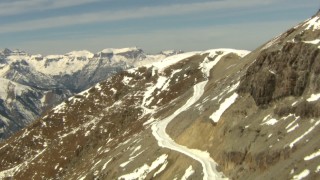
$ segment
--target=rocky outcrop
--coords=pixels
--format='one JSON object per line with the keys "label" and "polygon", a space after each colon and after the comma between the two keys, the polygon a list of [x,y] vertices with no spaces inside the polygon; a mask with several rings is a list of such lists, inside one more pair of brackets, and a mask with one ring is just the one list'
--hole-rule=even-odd
{"label": "rocky outcrop", "polygon": [[285,160],[289,158],[292,150],[288,148],[286,148],[282,150],[270,151],[264,151],[257,153],[249,153],[246,151],[234,151],[224,152],[219,158],[220,165],[222,168],[223,166],[225,171],[237,172],[238,173],[233,173],[232,177],[229,178],[232,179],[245,179],[247,173],[250,173],[257,172],[257,174],[262,173],[268,170],[269,167],[274,165],[278,163],[280,161]]}
{"label": "rocky outcrop", "polygon": [[257,105],[261,106],[282,98],[289,96],[301,96],[305,91],[307,85],[316,91],[320,90],[320,80],[319,76],[320,62],[320,50],[317,46],[300,42],[298,43],[287,42],[281,50],[263,50],[252,65],[248,69],[245,75],[242,79],[238,91],[240,93],[249,93],[254,99]]}

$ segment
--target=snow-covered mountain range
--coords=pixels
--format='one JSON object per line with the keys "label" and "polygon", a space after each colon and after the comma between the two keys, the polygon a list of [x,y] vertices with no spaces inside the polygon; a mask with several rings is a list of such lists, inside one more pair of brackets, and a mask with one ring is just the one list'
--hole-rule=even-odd
{"label": "snow-covered mountain range", "polygon": [[0,178],[29,179],[117,179],[121,180],[144,179],[242,179],[246,180],[257,179],[319,179],[320,165],[320,94],[320,12],[311,18],[292,28],[253,51],[226,49],[216,49],[200,52],[189,52],[168,57],[156,62],[120,72],[72,97],[50,110],[29,126],[0,144]]}
{"label": "snow-covered mountain range", "polygon": [[170,51],[162,52],[156,55],[148,55],[142,50],[133,46],[132,48],[114,49],[105,49],[95,54],[85,50],[81,51],[74,51],[61,55],[50,55],[46,56],[38,55],[30,55],[24,51],[4,49],[0,53],[0,73],[1,83],[0,90],[1,94],[0,105],[0,139],[8,137],[9,135],[25,126],[40,116],[43,112],[74,94],[79,92],[116,73],[128,68],[141,66],[158,60],[174,54],[181,53],[181,51]]}

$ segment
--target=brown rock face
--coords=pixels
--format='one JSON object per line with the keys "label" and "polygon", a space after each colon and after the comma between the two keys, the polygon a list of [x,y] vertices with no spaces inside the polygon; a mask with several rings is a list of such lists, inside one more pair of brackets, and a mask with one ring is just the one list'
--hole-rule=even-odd
{"label": "brown rock face", "polygon": [[240,93],[249,93],[254,99],[258,106],[266,105],[267,104],[274,100],[289,96],[301,96],[305,91],[307,84],[316,91],[320,89],[320,80],[319,76],[320,70],[320,57],[319,48],[316,46],[302,42],[296,43],[287,42],[280,50],[272,50],[268,49],[261,52],[254,63],[249,67],[245,75],[242,79],[238,91]]}

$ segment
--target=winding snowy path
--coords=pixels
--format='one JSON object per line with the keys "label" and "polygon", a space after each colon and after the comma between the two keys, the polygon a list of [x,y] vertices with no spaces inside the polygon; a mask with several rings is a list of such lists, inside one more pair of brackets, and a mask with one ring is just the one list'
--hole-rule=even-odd
{"label": "winding snowy path", "polygon": [[154,123],[152,126],[152,133],[157,140],[160,147],[164,147],[184,154],[200,162],[203,168],[204,177],[202,178],[205,180],[222,179],[224,178],[223,174],[218,172],[216,169],[217,164],[213,160],[208,152],[202,151],[195,149],[190,149],[185,146],[180,145],[175,142],[166,132],[166,128],[169,123],[178,115],[182,112],[186,110],[197,101],[198,101],[204,92],[204,88],[208,81],[204,81],[195,85],[193,95],[185,104],[173,113],[173,114],[162,120]]}

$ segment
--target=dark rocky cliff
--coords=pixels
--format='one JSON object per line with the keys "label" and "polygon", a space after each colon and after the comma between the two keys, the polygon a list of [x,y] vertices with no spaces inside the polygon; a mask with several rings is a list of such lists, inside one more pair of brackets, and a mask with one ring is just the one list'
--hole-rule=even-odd
{"label": "dark rocky cliff", "polygon": [[301,96],[306,90],[307,86],[315,92],[320,91],[320,80],[319,76],[320,70],[320,49],[316,46],[312,44],[308,44],[301,42],[293,43],[295,42],[286,42],[280,50],[271,50],[267,49],[262,51],[259,55],[256,60],[248,69],[245,76],[242,78],[238,93],[249,93],[254,99],[258,106],[265,105],[273,101],[290,96]]}

